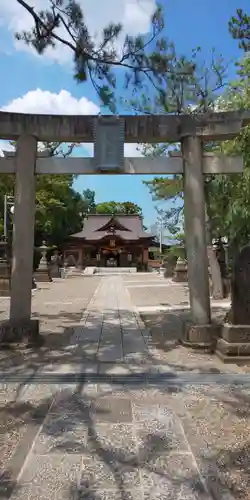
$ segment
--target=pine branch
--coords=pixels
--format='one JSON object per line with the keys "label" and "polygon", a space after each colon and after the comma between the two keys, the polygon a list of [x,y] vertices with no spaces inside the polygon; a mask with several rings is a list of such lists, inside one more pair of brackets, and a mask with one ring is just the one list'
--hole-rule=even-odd
{"label": "pine branch", "polygon": [[239,47],[246,52],[250,51],[250,16],[241,9],[237,9],[235,17],[234,15],[229,22],[229,30],[233,38],[239,41]]}
{"label": "pine branch", "polygon": [[151,19],[152,30],[149,37],[135,36],[137,37],[126,36],[120,53],[114,46],[122,32],[122,25],[112,23],[103,29],[101,40],[97,47],[85,22],[83,11],[76,0],[50,0],[49,9],[38,12],[25,0],[16,0],[31,16],[34,21],[33,29],[16,34],[16,38],[33,47],[41,55],[49,47],[55,48],[59,44],[71,50],[75,67],[75,79],[79,82],[85,82],[89,77],[104,105],[114,104],[114,91],[116,87],[116,77],[114,69],[119,67],[125,69],[125,83],[140,86],[143,78],[157,90],[158,75],[163,74],[169,70],[168,59],[157,52],[157,46],[163,44],[163,40],[159,39],[164,27],[163,15],[161,8],[157,8]]}

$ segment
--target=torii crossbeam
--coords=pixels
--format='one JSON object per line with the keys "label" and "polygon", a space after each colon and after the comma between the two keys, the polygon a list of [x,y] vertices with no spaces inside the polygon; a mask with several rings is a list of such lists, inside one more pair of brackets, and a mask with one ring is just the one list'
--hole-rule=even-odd
{"label": "torii crossbeam", "polygon": [[[184,174],[184,169],[182,156],[177,154],[170,157],[166,156],[154,158],[148,157],[133,157],[124,159],[124,168],[115,171],[111,170],[102,171],[102,173],[111,174],[115,173],[119,175],[159,175]],[[84,157],[71,158],[49,157],[41,157],[37,156],[35,168],[35,174],[57,174],[92,175],[97,175],[101,173],[96,167],[94,158]],[[237,156],[232,157],[210,153],[205,153],[203,156],[203,174],[223,174],[242,173],[243,167],[243,161],[241,157]],[[0,158],[0,174],[16,173],[16,159],[14,155],[4,150],[4,158]]]}

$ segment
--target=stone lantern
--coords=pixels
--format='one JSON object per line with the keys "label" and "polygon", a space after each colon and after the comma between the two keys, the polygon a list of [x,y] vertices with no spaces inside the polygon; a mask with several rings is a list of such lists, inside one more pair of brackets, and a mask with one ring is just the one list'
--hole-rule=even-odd
{"label": "stone lantern", "polygon": [[36,282],[50,282],[53,280],[50,276],[46,255],[48,250],[48,248],[45,241],[44,240],[42,244],[39,248],[41,251],[41,257],[39,265],[37,270],[35,271],[34,276]]}
{"label": "stone lantern", "polygon": [[180,256],[177,260],[175,270],[174,269],[173,281],[178,282],[186,282],[188,281],[187,266],[187,261],[181,257]]}

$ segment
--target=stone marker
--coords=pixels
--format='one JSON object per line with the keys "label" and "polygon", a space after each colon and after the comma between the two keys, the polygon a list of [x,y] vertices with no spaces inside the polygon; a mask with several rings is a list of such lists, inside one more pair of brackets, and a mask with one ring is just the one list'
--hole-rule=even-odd
{"label": "stone marker", "polygon": [[243,248],[238,256],[235,261],[233,269],[232,284],[232,320],[233,324],[250,325],[250,245],[248,245]]}
{"label": "stone marker", "polygon": [[246,245],[241,251],[234,262],[231,287],[232,297],[232,305],[230,317],[231,323],[223,323],[221,338],[217,343],[216,352],[223,361],[240,363],[245,362],[250,362],[250,245]]}

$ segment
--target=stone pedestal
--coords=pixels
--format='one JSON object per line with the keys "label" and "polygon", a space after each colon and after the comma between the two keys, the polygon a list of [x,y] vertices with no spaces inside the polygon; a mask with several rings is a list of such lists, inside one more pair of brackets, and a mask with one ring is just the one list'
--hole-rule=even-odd
{"label": "stone pedestal", "polygon": [[245,246],[236,258],[234,263],[232,281],[231,285],[232,289],[232,304],[230,312],[226,315],[225,322],[221,328],[221,338],[217,340],[216,353],[224,363],[248,364],[250,361],[250,280],[250,245]]}
{"label": "stone pedestal", "polygon": [[175,271],[174,269],[173,281],[178,282],[187,282],[188,280],[188,271],[187,264],[186,260],[185,260],[180,257],[179,257],[176,264]]}
{"label": "stone pedestal", "polygon": [[205,325],[191,325],[187,326],[186,330],[184,333],[184,339],[182,342],[184,346],[190,347],[194,349],[205,349],[210,351],[214,351],[216,347],[216,343],[218,338],[220,337],[221,325],[212,323]]}
{"label": "stone pedestal", "polygon": [[60,268],[58,264],[53,262],[53,263],[50,264],[49,269],[49,274],[52,279],[55,278],[59,278],[61,277]]}
{"label": "stone pedestal", "polygon": [[221,338],[218,339],[216,347],[216,353],[219,357],[224,363],[245,364],[250,364],[250,326],[246,325],[235,325],[224,323],[221,328]]}
{"label": "stone pedestal", "polygon": [[165,267],[160,267],[159,269],[159,273],[160,277],[164,278],[165,276]]}
{"label": "stone pedestal", "polygon": [[34,278],[36,283],[47,282],[51,282],[52,280],[47,266],[47,269],[37,269],[34,274]]}
{"label": "stone pedestal", "polygon": [[19,321],[11,320],[8,320],[0,322],[0,348],[13,348],[16,346],[24,345],[27,346],[42,346],[43,342],[42,338],[39,332],[39,320],[17,320]]}

